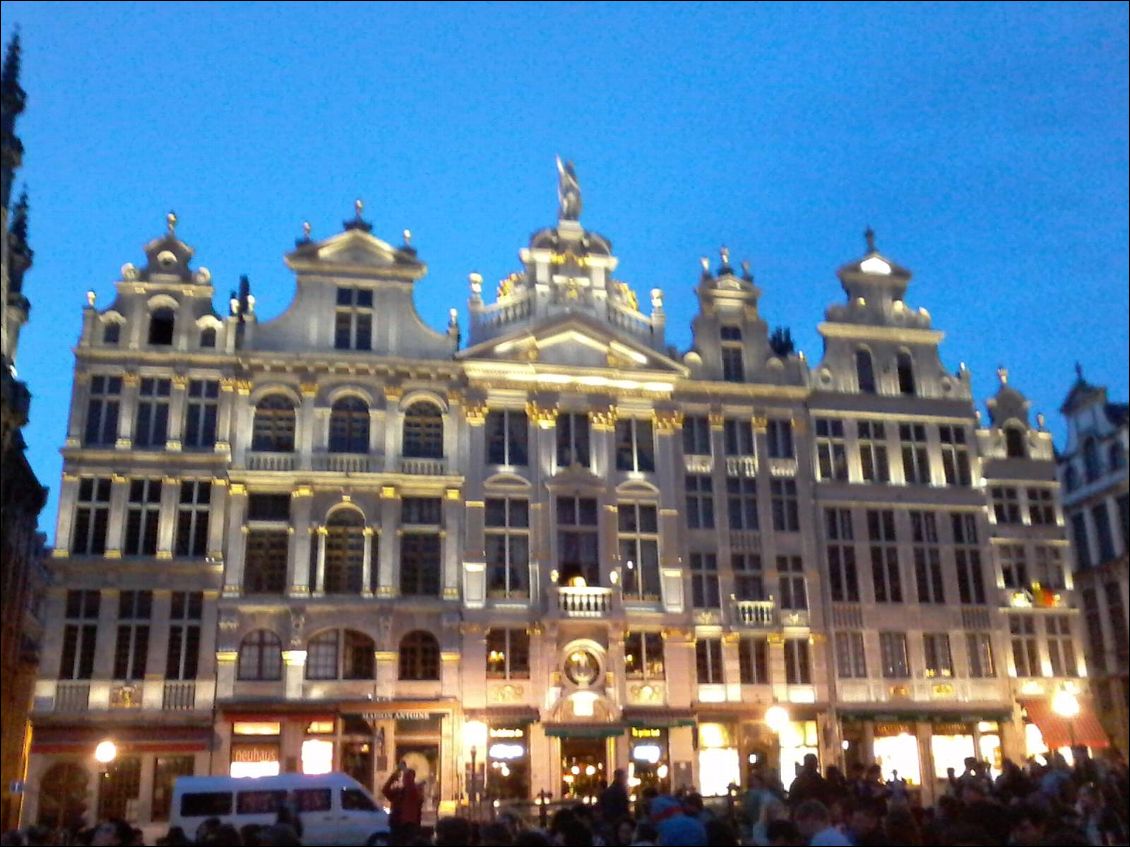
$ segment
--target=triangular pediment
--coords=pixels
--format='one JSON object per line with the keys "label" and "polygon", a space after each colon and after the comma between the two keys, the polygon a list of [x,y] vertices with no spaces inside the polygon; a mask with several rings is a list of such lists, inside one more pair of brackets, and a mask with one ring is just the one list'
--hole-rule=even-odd
{"label": "triangular pediment", "polygon": [[458,354],[459,359],[586,368],[608,368],[644,370],[679,376],[687,376],[686,366],[628,336],[617,334],[606,326],[584,315],[570,315],[532,327],[526,327],[509,334],[485,341]]}
{"label": "triangular pediment", "polygon": [[395,247],[360,228],[350,229],[319,242],[307,242],[286,257],[289,264],[293,267],[301,266],[305,269],[321,266],[359,271],[370,270],[384,270],[422,267],[411,250]]}

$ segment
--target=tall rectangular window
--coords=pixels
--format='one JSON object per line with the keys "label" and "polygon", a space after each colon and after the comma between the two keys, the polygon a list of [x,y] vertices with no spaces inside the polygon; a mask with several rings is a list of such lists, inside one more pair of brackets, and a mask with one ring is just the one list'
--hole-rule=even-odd
{"label": "tall rectangular window", "polygon": [[938,543],[936,516],[932,512],[910,511],[917,592],[919,603],[934,604],[945,604],[945,595],[941,561],[941,552]]}
{"label": "tall rectangular window", "polygon": [[976,516],[972,514],[951,514],[951,521],[956,571],[960,602],[964,604],[983,604],[987,603],[983,567],[976,527]]}
{"label": "tall rectangular window", "polygon": [[203,598],[202,592],[178,592],[172,592],[169,631],[169,638],[167,647],[165,677],[170,680],[193,680],[197,678],[200,644],[200,638]]}
{"label": "tall rectangular window", "polygon": [[334,349],[349,350],[371,350],[372,344],[373,291],[354,288],[338,287],[336,296]]}
{"label": "tall rectangular window", "polygon": [[625,676],[630,679],[640,679],[661,680],[665,679],[664,647],[662,635],[656,632],[637,632],[625,633]]}
{"label": "tall rectangular window", "polygon": [[1018,489],[1005,486],[995,486],[990,489],[990,494],[993,507],[993,513],[997,524],[1018,524],[1022,523]]}
{"label": "tall rectangular window", "polygon": [[797,482],[792,479],[774,479],[770,481],[771,505],[774,531],[799,532],[799,512]]}
{"label": "tall rectangular window", "polygon": [[728,418],[723,421],[725,453],[728,456],[754,456],[755,450],[752,423],[747,419],[736,419]]}
{"label": "tall rectangular window", "polygon": [[119,597],[118,626],[113,675],[114,680],[144,680],[148,651],[152,598],[152,591],[121,591]]}
{"label": "tall rectangular window", "polygon": [[973,678],[987,678],[995,675],[991,635],[986,632],[967,632],[966,637],[966,643],[969,666],[969,675]]}
{"label": "tall rectangular window", "polygon": [[943,677],[948,678],[953,676],[953,666],[949,635],[945,633],[924,633],[923,638],[926,677],[931,678]]}
{"label": "tall rectangular window", "polygon": [[910,677],[910,672],[906,634],[902,632],[880,632],[880,638],[882,677],[889,679],[905,679]]}
{"label": "tall rectangular window", "polygon": [[757,507],[757,488],[756,479],[747,477],[726,477],[729,528],[736,530],[744,530],[755,531],[759,529],[759,521]]}
{"label": "tall rectangular window", "polygon": [[724,680],[722,657],[722,644],[721,639],[713,638],[700,638],[695,643],[697,680],[701,684],[722,684]]}
{"label": "tall rectangular window", "polygon": [[836,632],[835,641],[837,672],[838,677],[844,679],[867,678],[866,660],[863,636],[861,632]]}
{"label": "tall rectangular window", "polygon": [[709,421],[706,416],[688,416],[684,418],[682,427],[683,439],[683,449],[684,455],[703,455],[708,456],[712,453]]}
{"label": "tall rectangular window", "polygon": [[815,424],[815,436],[818,478],[824,480],[847,481],[848,473],[843,421],[838,419],[816,419]]}
{"label": "tall rectangular window", "polygon": [[949,425],[940,425],[939,434],[943,468],[946,484],[952,485],[968,486],[972,483],[969,452],[966,440],[966,431],[964,427]]}
{"label": "tall rectangular window", "polygon": [[720,331],[722,370],[722,377],[724,381],[733,382],[742,382],[744,378],[743,343],[741,326],[721,326]]}
{"label": "tall rectangular window", "polygon": [[792,423],[791,419],[771,418],[766,422],[767,451],[770,458],[777,458],[786,459],[795,458],[795,450]]}
{"label": "tall rectangular window", "polygon": [[888,483],[890,478],[885,426],[883,422],[861,421],[858,424],[858,439],[860,454],[862,479],[866,482]]}
{"label": "tall rectangular window", "polygon": [[1025,547],[1021,544],[1004,544],[997,547],[1004,586],[1011,589],[1027,589],[1031,583],[1028,568]]}
{"label": "tall rectangular window", "polygon": [[1076,677],[1078,673],[1069,617],[1065,615],[1050,615],[1045,618],[1045,623],[1049,657],[1053,676],[1060,677],[1065,676]]}
{"label": "tall rectangular window", "polygon": [[490,628],[487,633],[487,679],[530,679],[530,641],[528,631],[524,628]]}
{"label": "tall rectangular window", "polygon": [[794,611],[807,610],[807,594],[804,574],[803,561],[800,556],[776,556],[776,563],[778,572],[779,604],[781,609]]}
{"label": "tall rectangular window", "polygon": [[190,380],[187,387],[186,398],[186,408],[183,443],[184,449],[210,449],[215,446],[219,403],[219,382],[215,380]]}
{"label": "tall rectangular window", "polygon": [[1106,562],[1115,558],[1115,550],[1108,509],[1105,500],[1092,507],[1091,512],[1099,548],[1099,562]]}
{"label": "tall rectangular window", "polygon": [[900,424],[899,428],[904,476],[906,484],[929,484],[931,480],[928,456],[925,426],[921,424]]}
{"label": "tall rectangular window", "polygon": [[59,674],[60,680],[86,680],[92,678],[100,609],[100,592],[92,590],[68,590],[66,597],[64,635]]}
{"label": "tall rectangular window", "polygon": [[755,553],[731,554],[731,565],[734,581],[735,596],[736,600],[753,601],[760,601],[765,599],[761,557]]}
{"label": "tall rectangular window", "polygon": [[711,476],[706,474],[687,474],[685,478],[686,506],[686,520],[688,529],[714,529],[713,494]]}
{"label": "tall rectangular window", "polygon": [[485,540],[488,592],[492,597],[527,597],[529,593],[529,502],[527,498],[488,498],[485,502]]}
{"label": "tall rectangular window", "polygon": [[902,603],[901,578],[896,541],[894,515],[893,510],[868,510],[867,515],[874,592],[876,602]]}
{"label": "tall rectangular window", "polygon": [[1104,582],[1103,589],[1107,605],[1108,615],[1111,625],[1111,629],[1116,641],[1118,652],[1125,655],[1127,649],[1128,633],[1126,612],[1123,602],[1119,583],[1114,581]]}
{"label": "tall rectangular window", "polygon": [[1033,617],[1025,615],[1010,615],[1009,622],[1012,650],[1017,677],[1034,677],[1041,676],[1041,671],[1037,638],[1035,632],[1035,621]]}
{"label": "tall rectangular window", "polygon": [[853,537],[853,529],[850,510],[827,508],[825,512],[825,535],[828,541],[826,552],[831,600],[835,602],[858,602],[860,598],[857,567]]}
{"label": "tall rectangular window", "polygon": [[626,471],[653,472],[655,468],[655,446],[651,420],[633,419],[618,419],[615,428],[615,450],[617,470]]}
{"label": "tall rectangular window", "polygon": [[122,380],[121,376],[92,376],[90,380],[84,441],[85,446],[114,446],[117,440],[118,420],[121,396]]}
{"label": "tall rectangular window", "polygon": [[558,563],[559,569],[564,572],[576,568],[590,586],[598,586],[600,582],[598,539],[599,527],[597,501],[593,498],[568,496],[557,498]]}
{"label": "tall rectangular window", "polygon": [[784,651],[786,675],[786,683],[796,685],[801,684],[806,685],[811,684],[811,662],[808,638],[785,638],[784,643]]}
{"label": "tall rectangular window", "polygon": [[130,483],[126,525],[125,542],[122,550],[125,555],[152,555],[156,554],[162,481],[150,479],[132,479]]}
{"label": "tall rectangular window", "polygon": [[151,819],[155,822],[164,822],[169,820],[174,786],[177,778],[183,776],[190,776],[194,774],[195,757],[191,755],[158,756],[155,760],[151,807]]}
{"label": "tall rectangular window", "polygon": [[526,466],[528,462],[528,419],[525,412],[508,410],[490,411],[487,416],[485,429],[487,442],[487,460],[489,464],[497,465]]}
{"label": "tall rectangular window", "polygon": [[74,555],[100,555],[105,552],[106,546],[112,482],[110,478],[85,478],[80,479],[79,484],[71,549]]}
{"label": "tall rectangular window", "polygon": [[245,594],[269,594],[280,595],[285,592],[289,542],[289,536],[286,529],[252,529],[246,534],[243,590]]}
{"label": "tall rectangular window", "polygon": [[557,466],[562,469],[575,464],[585,467],[590,467],[589,431],[590,433],[590,422],[586,413],[562,413],[556,417],[556,442]]}
{"label": "tall rectangular window", "polygon": [[692,605],[696,608],[720,608],[720,599],[719,576],[717,566],[717,557],[715,553],[697,553],[693,552],[689,554],[692,592]]}
{"label": "tall rectangular window", "polygon": [[1094,563],[1092,557],[1086,523],[1086,514],[1083,510],[1074,514],[1071,519],[1072,527],[1072,539],[1079,567],[1084,568],[1092,567]]}
{"label": "tall rectangular window", "polygon": [[1060,547],[1048,545],[1036,545],[1034,550],[1035,556],[1035,581],[1039,582],[1042,587],[1055,590],[1061,590],[1066,587],[1062,551]]}
{"label": "tall rectangular window", "polygon": [[187,480],[180,483],[180,488],[176,528],[175,551],[177,556],[200,558],[207,556],[208,533],[211,495],[211,481]]}
{"label": "tall rectangular window", "polygon": [[744,637],[739,642],[739,658],[740,680],[742,684],[765,685],[770,684],[770,679],[768,657],[768,640],[763,637]]}
{"label": "tall rectangular window", "polygon": [[1056,520],[1053,491],[1048,488],[1030,488],[1026,489],[1030,525],[1056,525]]}
{"label": "tall rectangular window", "polygon": [[167,437],[169,408],[171,389],[171,379],[141,378],[138,393],[137,408],[133,443],[135,447],[155,447],[164,449]]}
{"label": "tall rectangular window", "polygon": [[658,510],[655,505],[631,503],[618,505],[618,538],[624,596],[629,599],[656,600],[660,598]]}
{"label": "tall rectangular window", "polygon": [[438,533],[405,532],[401,537],[400,576],[400,594],[408,596],[436,596],[440,595],[441,539]]}

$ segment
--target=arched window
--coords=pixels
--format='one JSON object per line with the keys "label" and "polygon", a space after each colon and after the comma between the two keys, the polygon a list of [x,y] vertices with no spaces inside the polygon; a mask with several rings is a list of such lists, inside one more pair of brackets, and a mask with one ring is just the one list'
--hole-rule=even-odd
{"label": "arched window", "polygon": [[200,336],[200,347],[210,349],[216,347],[217,334],[215,328],[209,327],[202,330]]}
{"label": "arched window", "polygon": [[306,678],[312,680],[340,679],[345,680],[367,680],[375,678],[375,642],[361,632],[334,629],[317,634],[310,639],[307,646]]}
{"label": "arched window", "polygon": [[290,400],[283,395],[271,395],[260,401],[255,409],[251,450],[275,452],[293,452],[295,443],[295,410]]}
{"label": "arched window", "polygon": [[363,516],[351,507],[336,511],[326,523],[324,590],[326,594],[360,594],[362,587],[363,565],[365,541]]}
{"label": "arched window", "polygon": [[405,635],[400,644],[399,657],[399,679],[404,680],[439,680],[440,654],[438,642],[431,633],[417,629]]}
{"label": "arched window", "polygon": [[156,345],[167,346],[173,343],[175,315],[171,308],[163,307],[153,311],[150,316],[148,339],[149,345]]}
{"label": "arched window", "polygon": [[1125,450],[1121,443],[1115,442],[1109,449],[1109,468],[1112,470],[1118,470],[1126,467],[1126,459]]}
{"label": "arched window", "polygon": [[875,393],[876,388],[875,383],[873,364],[871,353],[867,350],[863,349],[858,349],[855,354],[856,362],[857,375],[859,390],[864,393]]}
{"label": "arched window", "polygon": [[912,357],[909,352],[903,351],[898,353],[897,358],[897,366],[899,389],[900,393],[906,395],[913,395],[915,392],[915,382]]}
{"label": "arched window", "polygon": [[429,458],[443,458],[443,419],[440,410],[435,406],[426,402],[417,402],[407,409],[404,420],[402,454],[406,457]]}
{"label": "arched window", "polygon": [[1096,481],[1102,474],[1101,462],[1097,443],[1094,438],[1089,438],[1084,442],[1083,449],[1084,471],[1086,480],[1088,483]]}
{"label": "arched window", "polygon": [[358,397],[347,397],[335,402],[331,412],[328,450],[332,453],[367,453],[369,449],[370,423],[369,410],[365,402]]}
{"label": "arched window", "polygon": [[1017,426],[1009,426],[1005,428],[1006,456],[1009,458],[1023,458],[1026,454],[1024,434],[1023,430]]}
{"label": "arched window", "polygon": [[76,830],[82,828],[88,810],[89,782],[90,777],[85,766],[77,762],[57,762],[48,769],[40,780],[37,824],[57,829],[61,827]]}
{"label": "arched window", "polygon": [[260,681],[282,679],[282,659],[281,642],[278,636],[269,630],[259,629],[248,634],[241,643],[238,656],[238,679]]}

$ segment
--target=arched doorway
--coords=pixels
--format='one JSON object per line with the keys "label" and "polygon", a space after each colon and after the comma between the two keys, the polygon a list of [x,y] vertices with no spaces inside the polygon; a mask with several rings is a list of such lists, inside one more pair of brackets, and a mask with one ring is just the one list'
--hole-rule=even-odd
{"label": "arched doorway", "polygon": [[42,778],[40,791],[37,824],[56,828],[61,827],[71,830],[78,830],[83,824],[88,808],[87,803],[89,788],[90,774],[83,766],[72,762],[62,762],[51,766]]}

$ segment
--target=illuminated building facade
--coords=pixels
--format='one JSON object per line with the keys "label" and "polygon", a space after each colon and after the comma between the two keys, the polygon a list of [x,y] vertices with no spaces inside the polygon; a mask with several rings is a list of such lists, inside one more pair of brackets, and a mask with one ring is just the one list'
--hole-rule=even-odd
{"label": "illuminated building facade", "polygon": [[[444,333],[418,320],[412,295],[427,270],[409,240],[395,247],[375,236],[361,211],[328,240],[300,239],[286,261],[297,277],[297,297],[280,317],[260,323],[245,283],[222,316],[213,312],[213,283],[174,228],[147,245],[145,267],[124,266],[114,302],[99,309],[91,292],[79,344],[59,517],[52,614],[65,622],[48,640],[37,690],[32,772],[45,787],[30,817],[48,819],[66,803],[41,796],[66,776],[93,796],[92,744],[111,734],[120,745],[102,802],[143,822],[165,820],[175,774],[345,770],[374,789],[404,759],[427,785],[429,813],[443,813],[471,795],[506,801],[588,794],[617,767],[629,767],[634,781],[723,793],[756,763],[786,771],[812,751],[827,764],[880,757],[933,799],[937,774],[968,755],[1024,754],[1024,718],[1015,698],[1047,696],[1085,675],[1069,576],[1046,598],[1002,577],[1001,538],[1035,558],[1065,554],[1050,435],[1028,424],[1022,396],[1002,385],[989,428],[977,426],[968,372],[944,370],[928,315],[903,301],[910,274],[874,249],[838,272],[848,299],[827,309],[824,359],[814,368],[781,337],[770,337],[750,270],[702,262],[692,350],[680,355],[666,345],[662,291],[643,301],[619,278],[610,241],[580,224],[580,193],[571,166],[560,164],[558,223],[535,233],[489,303],[480,276],[471,274],[467,339],[454,312]],[[1016,667],[1009,621],[1034,626],[1028,666]],[[994,512],[996,486],[1022,487],[1017,515]],[[1021,454],[1005,452],[1016,430]]]}
{"label": "illuminated building facade", "polygon": [[1067,444],[1058,457],[1066,520],[1075,552],[1075,582],[1088,634],[1084,642],[1097,711],[1113,743],[1125,756],[1130,735],[1130,646],[1126,612],[1130,587],[1128,575],[1128,546],[1130,542],[1130,511],[1127,460],[1129,411],[1126,403],[1109,403],[1106,388],[1088,383],[1079,367],[1076,380],[1061,409],[1068,422]]}

